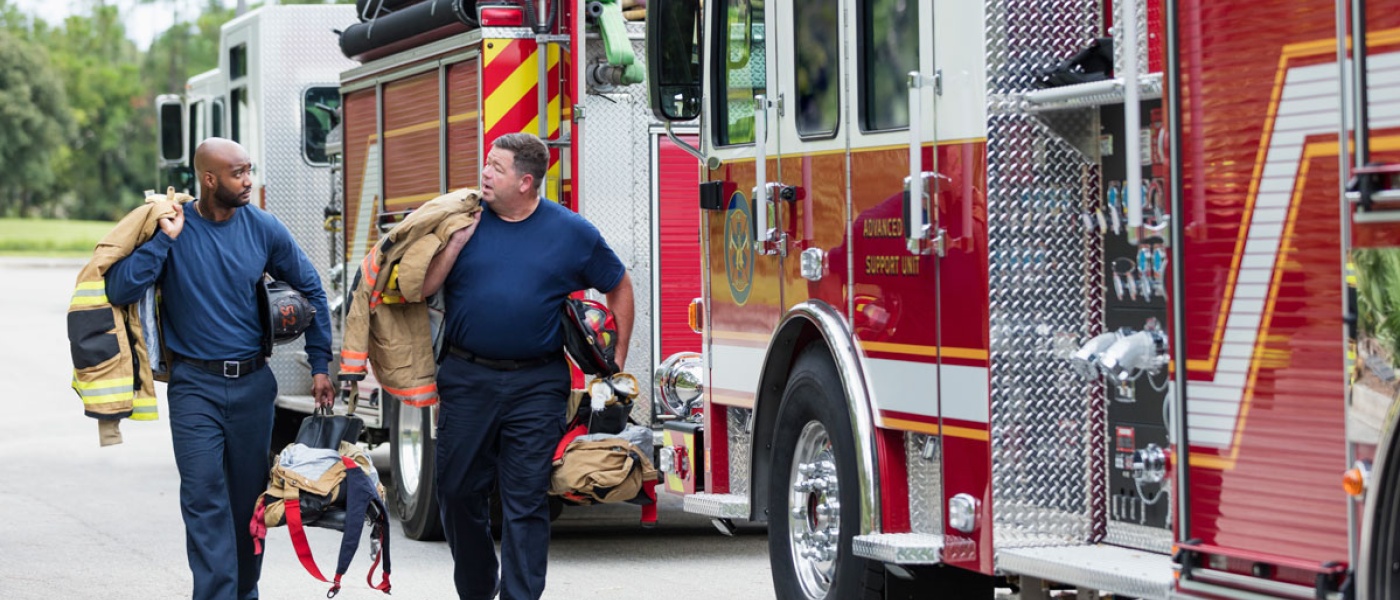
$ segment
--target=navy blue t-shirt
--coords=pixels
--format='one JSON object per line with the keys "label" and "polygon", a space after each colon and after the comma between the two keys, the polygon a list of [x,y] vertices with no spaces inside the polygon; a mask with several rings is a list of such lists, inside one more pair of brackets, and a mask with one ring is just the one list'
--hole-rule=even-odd
{"label": "navy blue t-shirt", "polygon": [[230,220],[215,223],[202,218],[190,203],[184,209],[185,223],[181,234],[173,241],[158,228],[154,237],[109,269],[105,277],[108,299],[116,305],[135,303],[147,287],[158,282],[162,285],[164,334],[167,345],[175,354],[203,360],[244,360],[258,355],[263,333],[259,304],[262,300],[255,288],[264,271],[303,293],[318,313],[306,334],[306,350],[313,373],[326,373],[331,356],[329,319],[320,315],[330,315],[319,275],[286,227],[272,215],[252,205],[239,208]]}
{"label": "navy blue t-shirt", "polygon": [[592,223],[555,202],[542,200],[535,212],[521,222],[506,222],[489,209],[484,210],[476,232],[463,248],[444,283],[443,291],[446,308],[446,342],[480,356],[493,359],[530,359],[561,350],[563,343],[560,327],[563,302],[570,293],[589,288],[609,293],[621,282],[626,269]]}

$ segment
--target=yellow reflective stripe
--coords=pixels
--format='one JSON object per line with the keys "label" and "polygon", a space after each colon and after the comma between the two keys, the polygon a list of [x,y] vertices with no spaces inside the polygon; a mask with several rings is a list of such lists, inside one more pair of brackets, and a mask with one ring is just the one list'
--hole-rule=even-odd
{"label": "yellow reflective stripe", "polygon": [[101,395],[94,395],[89,392],[87,394],[79,389],[79,393],[85,405],[102,404],[129,401],[134,397],[134,391],[129,389],[123,392]]}
{"label": "yellow reflective stripe", "polygon": [[158,420],[158,410],[156,397],[149,398],[137,398],[133,403],[133,411],[131,417],[132,420],[143,421]]}
{"label": "yellow reflective stripe", "polygon": [[110,379],[90,381],[83,381],[78,378],[75,370],[71,386],[79,395],[85,405],[100,404],[129,401],[134,397],[134,378],[130,376]]}
{"label": "yellow reflective stripe", "polygon": [[103,380],[85,381],[78,378],[75,369],[75,373],[72,385],[73,389],[86,390],[90,390],[123,386],[129,389],[134,385],[134,380],[132,376],[126,376]]}
{"label": "yellow reflective stripe", "polygon": [[98,281],[82,282],[78,283],[72,297],[71,306],[86,306],[104,304],[109,304],[108,299],[105,293],[105,280],[96,280]]}

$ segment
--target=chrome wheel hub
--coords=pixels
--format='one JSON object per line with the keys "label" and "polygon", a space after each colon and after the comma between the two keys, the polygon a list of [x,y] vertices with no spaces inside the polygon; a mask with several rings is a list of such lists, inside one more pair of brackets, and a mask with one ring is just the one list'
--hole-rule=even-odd
{"label": "chrome wheel hub", "polygon": [[840,526],[839,481],[829,435],[820,422],[812,421],[805,426],[799,436],[794,453],[793,469],[790,474],[789,511],[788,517],[791,552],[797,577],[808,598],[823,598],[830,591],[840,539]]}
{"label": "chrome wheel hub", "polygon": [[423,422],[422,409],[400,404],[397,412],[398,416],[396,426],[398,433],[398,461],[394,466],[398,480],[402,488],[398,493],[410,497],[416,496],[420,485],[420,475],[424,449]]}

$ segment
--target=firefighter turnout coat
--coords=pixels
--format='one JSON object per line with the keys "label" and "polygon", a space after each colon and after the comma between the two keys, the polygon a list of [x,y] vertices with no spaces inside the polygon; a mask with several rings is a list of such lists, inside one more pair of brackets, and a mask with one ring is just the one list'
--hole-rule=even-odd
{"label": "firefighter turnout coat", "polygon": [[431,259],[443,248],[453,233],[471,224],[482,209],[478,190],[466,188],[437,197],[425,203],[380,239],[362,260],[345,325],[339,374],[341,380],[362,380],[367,372],[367,363],[372,363],[380,387],[389,397],[415,407],[428,406],[437,402],[436,367],[433,330],[430,323],[429,304],[423,296],[423,285]]}
{"label": "firefighter turnout coat", "polygon": [[144,204],[128,214],[97,245],[92,258],[79,273],[67,316],[67,327],[74,370],[71,386],[82,400],[85,414],[98,420],[100,444],[104,446],[121,443],[120,419],[154,420],[158,418],[154,380],[153,357],[160,357],[159,335],[146,336],[146,332],[156,330],[155,288],[148,290],[140,302],[116,307],[107,300],[104,275],[111,266],[131,253],[155,234],[160,219],[175,216],[175,204],[194,200],[190,195],[174,193],[173,188],[164,195],[148,195]]}

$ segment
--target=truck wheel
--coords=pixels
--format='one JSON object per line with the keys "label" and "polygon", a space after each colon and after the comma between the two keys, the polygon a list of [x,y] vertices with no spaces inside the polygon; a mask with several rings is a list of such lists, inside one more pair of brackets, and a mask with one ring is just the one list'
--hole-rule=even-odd
{"label": "truck wheel", "polygon": [[1400,501],[1400,435],[1392,434],[1393,438],[1381,448],[1386,455],[1376,457],[1379,468],[1372,475],[1372,487],[1367,493],[1377,495],[1372,499],[1368,498],[1367,507],[1371,513],[1367,518],[1370,540],[1370,556],[1360,557],[1367,568],[1366,577],[1359,582],[1370,590],[1366,596],[1372,599],[1397,598],[1400,593],[1400,513],[1395,508]]}
{"label": "truck wheel", "polygon": [[413,540],[432,541],[444,539],[435,484],[435,446],[427,434],[434,425],[431,408],[418,408],[407,406],[396,400],[388,399],[383,403],[389,413],[386,422],[390,429],[391,462],[395,496],[394,503],[406,536]]}
{"label": "truck wheel", "polygon": [[884,582],[879,569],[869,568],[869,561],[852,555],[852,539],[859,527],[860,501],[853,429],[835,365],[824,348],[818,346],[806,350],[798,357],[784,393],[773,439],[772,481],[769,487],[769,555],[778,599],[813,600],[877,597]]}

